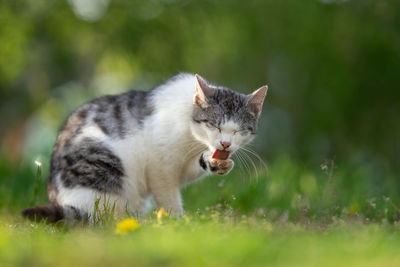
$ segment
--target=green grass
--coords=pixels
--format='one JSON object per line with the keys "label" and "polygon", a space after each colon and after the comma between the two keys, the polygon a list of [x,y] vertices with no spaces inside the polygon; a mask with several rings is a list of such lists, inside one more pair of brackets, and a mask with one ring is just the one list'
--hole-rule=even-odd
{"label": "green grass", "polygon": [[14,221],[4,217],[0,220],[0,264],[20,266],[122,266],[126,265],[143,266],[156,265],[169,266],[253,266],[260,265],[295,266],[400,266],[400,227],[395,225],[366,224],[358,222],[345,222],[341,220],[329,225],[313,224],[306,225],[300,224],[271,222],[265,219],[245,216],[238,218],[215,213],[205,214],[178,221],[172,220],[160,225],[153,220],[143,220],[139,228],[125,235],[115,235],[115,222],[105,226],[87,227],[76,226],[71,228],[59,226],[50,226],[43,224],[32,224],[18,220]]}
{"label": "green grass", "polygon": [[4,159],[0,159],[0,260],[0,266],[124,266],[128,265],[141,266],[165,265],[178,266],[250,266],[263,265],[286,266],[400,266],[400,230],[398,200],[389,186],[374,186],[375,180],[364,167],[354,168],[340,164],[337,169],[331,162],[321,166],[307,166],[284,156],[270,163],[267,171],[260,168],[259,178],[251,177],[246,169],[240,170],[239,165],[230,175],[223,177],[210,177],[194,184],[183,190],[183,198],[187,216],[184,220],[166,219],[162,225],[158,224],[154,214],[139,219],[140,228],[122,236],[115,233],[117,221],[104,216],[93,226],[75,226],[49,225],[24,221],[18,213],[27,206],[46,202],[45,185],[46,165],[41,176],[35,165],[12,168]]}

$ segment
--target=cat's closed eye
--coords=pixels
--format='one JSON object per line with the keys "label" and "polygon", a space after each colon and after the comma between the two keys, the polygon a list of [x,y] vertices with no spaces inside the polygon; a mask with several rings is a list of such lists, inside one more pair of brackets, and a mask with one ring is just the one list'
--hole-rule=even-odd
{"label": "cat's closed eye", "polygon": [[209,121],[205,119],[201,120],[197,120],[195,119],[193,120],[197,123],[209,123]]}
{"label": "cat's closed eye", "polygon": [[207,120],[203,120],[200,122],[204,123],[205,123],[205,124],[209,129],[214,130],[219,130],[217,131],[221,132],[221,128],[217,126],[213,123]]}
{"label": "cat's closed eye", "polygon": [[255,134],[254,131],[254,129],[250,127],[246,129],[242,129],[238,131],[234,131],[234,135],[235,134],[239,133],[243,136],[250,134]]}
{"label": "cat's closed eye", "polygon": [[220,133],[221,131],[221,129],[219,127],[208,121],[204,123],[206,124],[205,125],[209,128],[213,130],[217,129]]}
{"label": "cat's closed eye", "polygon": [[220,129],[208,120],[207,119],[203,119],[201,120],[194,120],[195,122],[200,124],[201,123],[205,124],[208,128],[212,129],[216,128],[214,129],[219,129],[220,131]]}

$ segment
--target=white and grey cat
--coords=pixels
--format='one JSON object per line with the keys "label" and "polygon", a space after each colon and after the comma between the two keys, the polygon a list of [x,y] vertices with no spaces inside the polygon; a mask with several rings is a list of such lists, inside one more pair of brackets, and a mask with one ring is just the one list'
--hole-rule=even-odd
{"label": "white and grey cat", "polygon": [[[249,95],[240,94],[225,87],[210,84],[198,75],[186,74],[178,74],[149,92],[131,91],[121,95],[101,97],[83,105],[71,114],[61,129],[53,150],[48,181],[48,192],[49,204],[28,208],[21,214],[32,219],[45,219],[49,221],[89,219],[93,214],[96,200],[106,201],[114,206],[117,214],[122,215],[126,212],[141,214],[146,211],[146,202],[152,195],[158,208],[162,207],[174,215],[181,216],[183,212],[180,190],[182,186],[186,185],[208,174],[226,175],[231,170],[234,164],[229,158],[225,160],[213,159],[212,154],[216,149],[228,151],[232,154],[242,146],[251,141],[257,131],[257,123],[267,91],[266,85]],[[98,207],[103,207],[103,202]]]}

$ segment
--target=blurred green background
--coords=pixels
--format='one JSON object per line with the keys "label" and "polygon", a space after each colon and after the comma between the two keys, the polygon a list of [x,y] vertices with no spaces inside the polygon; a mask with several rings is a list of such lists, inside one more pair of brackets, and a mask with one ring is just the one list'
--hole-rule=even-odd
{"label": "blurred green background", "polygon": [[[228,205],[238,210],[297,217],[306,212],[317,213],[323,205],[333,214],[362,214],[366,217],[397,220],[399,216],[398,202],[400,189],[399,173],[400,133],[400,1],[344,0],[229,1],[151,0],[132,1],[89,0],[48,1],[44,0],[2,0],[0,4],[0,208],[15,211],[33,202],[46,202],[45,181],[50,153],[58,130],[68,114],[82,103],[100,95],[119,93],[130,89],[147,90],[180,71],[198,73],[211,81],[248,93],[265,84],[270,86],[260,123],[260,129],[253,148],[267,164],[267,169],[250,153],[258,170],[258,179],[250,162],[239,164],[233,174],[227,177],[211,177],[184,190],[185,208],[190,211],[214,205]],[[35,160],[43,161],[44,179],[35,181]],[[39,197],[33,192],[39,182]]]}

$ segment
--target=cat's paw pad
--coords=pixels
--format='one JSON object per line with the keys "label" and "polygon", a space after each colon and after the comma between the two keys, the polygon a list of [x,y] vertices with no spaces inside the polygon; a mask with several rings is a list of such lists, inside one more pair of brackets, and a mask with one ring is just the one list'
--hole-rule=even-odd
{"label": "cat's paw pad", "polygon": [[225,160],[215,159],[210,159],[209,164],[209,168],[212,173],[220,175],[224,175],[228,174],[233,167],[234,166],[234,162],[233,161],[229,159]]}

